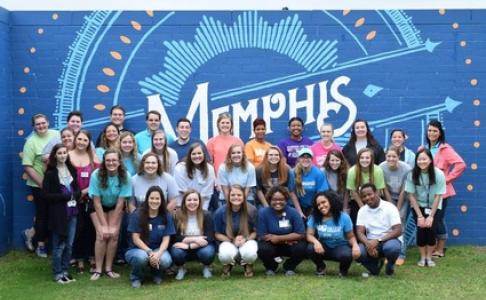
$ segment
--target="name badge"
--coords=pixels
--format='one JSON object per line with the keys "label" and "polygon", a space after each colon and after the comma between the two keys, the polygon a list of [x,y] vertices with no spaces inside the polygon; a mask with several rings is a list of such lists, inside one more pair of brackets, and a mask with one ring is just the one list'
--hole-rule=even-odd
{"label": "name badge", "polygon": [[431,210],[433,209],[429,208],[425,208],[424,211],[427,216],[429,216],[431,214]]}
{"label": "name badge", "polygon": [[71,200],[67,202],[67,206],[71,208],[74,207],[76,207],[76,203],[77,204],[75,200]]}
{"label": "name badge", "polygon": [[285,220],[279,220],[279,228],[286,228],[290,227],[290,223],[288,219],[283,219]]}
{"label": "name badge", "polygon": [[80,176],[83,178],[88,178],[89,176],[89,172],[84,171],[80,173]]}
{"label": "name badge", "polygon": [[149,231],[152,231],[152,224],[148,224]]}

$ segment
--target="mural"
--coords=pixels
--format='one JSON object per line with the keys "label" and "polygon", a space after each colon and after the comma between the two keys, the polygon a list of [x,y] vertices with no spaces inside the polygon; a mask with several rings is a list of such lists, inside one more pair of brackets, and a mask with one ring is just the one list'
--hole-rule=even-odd
{"label": "mural", "polygon": [[[351,123],[357,118],[365,118],[384,147],[389,144],[388,135],[392,128],[405,128],[409,136],[407,143],[413,150],[424,142],[425,124],[432,118],[438,118],[444,123],[448,140],[472,167],[457,183],[458,196],[448,216],[454,241],[462,243],[486,243],[485,234],[479,240],[467,224],[478,221],[484,206],[479,204],[478,158],[481,133],[479,116],[480,106],[480,69],[481,57],[476,64],[474,54],[480,54],[480,35],[484,40],[486,11],[406,11],[399,10],[371,11],[323,11],[238,12],[116,11],[70,12],[12,12],[12,65],[23,66],[14,71],[14,101],[18,103],[17,114],[23,116],[15,121],[18,136],[14,141],[16,150],[20,151],[25,136],[29,131],[28,115],[40,111],[53,115],[51,125],[57,128],[65,127],[67,113],[80,109],[85,115],[84,126],[97,133],[108,120],[111,105],[122,104],[127,110],[127,127],[135,132],[145,128],[144,117],[147,110],[156,109],[162,113],[164,130],[173,134],[177,119],[186,116],[193,121],[194,133],[204,140],[214,135],[217,116],[222,112],[230,112],[233,117],[235,134],[246,140],[252,137],[251,122],[259,116],[267,121],[270,141],[275,143],[286,135],[287,119],[299,115],[306,123],[305,135],[319,139],[317,128],[324,122],[331,122],[336,130],[336,141],[343,144],[348,140]],[[24,203],[14,206],[14,236],[31,221],[31,208]],[[20,178],[14,188],[15,198],[26,199],[27,193]],[[13,169],[16,177],[21,178],[20,161]],[[468,212],[468,206],[477,207],[479,211]]]}

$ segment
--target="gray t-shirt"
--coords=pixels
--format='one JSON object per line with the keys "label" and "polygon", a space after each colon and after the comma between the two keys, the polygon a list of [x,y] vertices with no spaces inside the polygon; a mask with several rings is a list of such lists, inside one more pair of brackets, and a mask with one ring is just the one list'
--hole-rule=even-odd
{"label": "gray t-shirt", "polygon": [[152,186],[159,186],[162,190],[167,204],[170,200],[176,198],[178,193],[177,189],[177,185],[173,177],[169,173],[164,172],[161,176],[157,176],[153,179],[149,179],[143,175],[136,175],[132,177],[132,186],[133,190],[131,202],[138,208],[145,200],[147,190]]}
{"label": "gray t-shirt", "polygon": [[386,161],[379,165],[382,170],[383,170],[385,182],[388,190],[393,200],[397,201],[401,190],[402,186],[404,186],[405,180],[407,176],[411,169],[407,163],[400,161],[398,163],[397,169],[391,170]]}
{"label": "gray t-shirt", "polygon": [[323,168],[321,168],[327,179],[330,189],[334,191],[334,192],[338,192],[338,180],[337,173],[335,172],[329,172],[327,171]]}

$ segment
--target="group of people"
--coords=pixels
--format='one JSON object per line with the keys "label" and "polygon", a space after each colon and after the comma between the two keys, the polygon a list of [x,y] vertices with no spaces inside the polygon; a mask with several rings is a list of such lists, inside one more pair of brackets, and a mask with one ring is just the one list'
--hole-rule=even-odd
{"label": "group of people", "polygon": [[169,135],[161,128],[161,114],[150,110],[146,115],[146,129],[135,134],[124,127],[125,110],[120,105],[111,108],[111,120],[94,142],[90,132],[82,127],[82,112],[74,111],[68,115],[66,128],[58,132],[50,128],[46,115],[37,114],[32,117],[33,132],[25,142],[22,159],[36,211],[33,228],[26,229],[23,234],[27,248],[41,257],[47,257],[47,240],[51,245],[53,277],[56,282],[64,284],[75,280],[69,272],[69,265],[74,262],[79,272],[85,272],[85,262],[91,261],[91,280],[97,280],[103,275],[114,279],[121,276],[112,269],[115,260],[124,260],[131,265],[130,281],[133,287],[141,287],[147,267],[151,269],[153,282],[160,285],[162,276],[170,267],[178,281],[186,275],[185,262],[196,259],[203,265],[202,274],[206,279],[212,276],[211,266],[216,255],[223,266],[223,276],[230,276],[233,266],[242,265],[245,277],[253,277],[253,265],[258,257],[262,261],[268,276],[274,275],[282,263],[285,275],[292,276],[301,261],[307,257],[315,263],[317,276],[325,275],[326,260],[339,261],[339,276],[346,276],[353,260],[359,261],[371,275],[378,275],[386,257],[385,274],[394,275],[394,265],[404,264],[407,244],[402,233],[409,214],[413,214],[417,229],[416,239],[420,252],[419,266],[435,267],[433,256],[444,257],[447,234],[444,217],[447,204],[455,194],[452,184],[465,170],[465,162],[446,141],[442,123],[432,119],[427,126],[426,143],[415,153],[405,146],[407,135],[403,129],[394,129],[390,134],[391,146],[385,151],[374,137],[366,120],[356,120],[352,126],[350,139],[343,148],[334,142],[332,124],[323,124],[320,128],[321,139],[315,142],[304,136],[304,121],[296,116],[288,121],[289,136],[274,146],[266,140],[266,122],[258,117],[253,123],[254,138],[246,143],[232,134],[232,117],[227,113],[220,114],[217,120],[218,134],[204,142],[191,136],[191,120],[180,118],[176,125],[177,137]]}

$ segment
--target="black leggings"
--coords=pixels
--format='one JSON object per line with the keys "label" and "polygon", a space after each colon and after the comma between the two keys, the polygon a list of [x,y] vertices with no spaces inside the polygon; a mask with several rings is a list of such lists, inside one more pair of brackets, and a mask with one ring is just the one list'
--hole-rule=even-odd
{"label": "black leggings", "polygon": [[94,250],[95,238],[96,236],[94,227],[88,211],[88,203],[81,203],[79,206],[79,211],[77,225],[76,234],[73,247],[73,258],[80,259],[87,259],[90,257],[94,256]]}
{"label": "black leggings", "polygon": [[32,191],[33,199],[35,206],[35,219],[34,223],[35,235],[35,240],[38,242],[46,242],[48,238],[48,203],[41,195],[41,189],[37,187],[31,187]]}
{"label": "black leggings", "polygon": [[[433,221],[432,227],[428,228],[425,228],[417,227],[417,233],[416,237],[417,241],[417,246],[421,247],[428,246],[435,246],[436,242],[436,234],[437,220],[435,217]],[[420,207],[420,210],[425,219],[427,216],[425,213],[425,208]],[[417,215],[415,211],[413,209],[413,214],[416,225],[417,223]]]}

